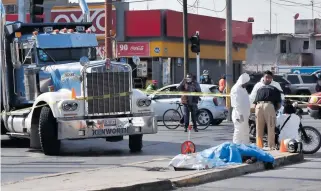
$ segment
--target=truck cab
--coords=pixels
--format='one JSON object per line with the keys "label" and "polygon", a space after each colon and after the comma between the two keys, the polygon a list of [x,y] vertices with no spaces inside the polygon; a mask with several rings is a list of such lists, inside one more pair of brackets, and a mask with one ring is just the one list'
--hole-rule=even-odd
{"label": "truck cab", "polygon": [[132,68],[127,64],[113,61],[109,59],[97,60],[96,55],[96,48],[98,44],[95,34],[90,32],[91,23],[29,23],[15,22],[2,25],[1,52],[6,53],[1,55],[2,111],[1,119],[3,123],[2,133],[7,133],[10,137],[30,138],[30,148],[41,148],[46,155],[58,155],[60,151],[60,141],[66,139],[70,140],[96,138],[104,138],[108,141],[121,141],[124,136],[129,136],[129,147],[131,151],[141,151],[143,134],[152,134],[157,133],[157,123],[150,105],[152,101],[142,92],[133,88],[132,79]]}

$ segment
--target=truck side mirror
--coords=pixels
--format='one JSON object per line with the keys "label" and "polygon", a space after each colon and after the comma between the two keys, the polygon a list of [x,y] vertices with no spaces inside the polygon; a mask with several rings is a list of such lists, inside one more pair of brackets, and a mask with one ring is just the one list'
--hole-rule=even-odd
{"label": "truck side mirror", "polygon": [[17,41],[13,41],[13,43],[11,45],[11,57],[12,63],[14,68],[16,69],[20,68],[22,64],[21,65],[19,50],[19,43]]}

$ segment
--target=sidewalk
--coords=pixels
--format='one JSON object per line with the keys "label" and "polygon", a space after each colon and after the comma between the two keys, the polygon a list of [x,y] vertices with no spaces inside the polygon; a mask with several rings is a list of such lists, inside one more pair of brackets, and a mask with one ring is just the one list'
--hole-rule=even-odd
{"label": "sidewalk", "polygon": [[[176,187],[182,187],[191,186],[224,179],[242,175],[247,173],[251,173],[261,171],[265,169],[264,165],[260,162],[249,165],[245,164],[208,170],[195,171],[175,171],[168,166],[170,159],[163,159],[138,163],[128,164],[118,167],[93,169],[80,172],[73,172],[32,178],[18,182],[3,184],[1,187],[3,191],[23,191],[27,190],[38,191],[67,191],[108,190],[143,190],[145,191],[170,190]],[[274,168],[303,161],[304,158],[302,154],[279,153],[278,151],[274,151],[271,153],[275,158]]]}

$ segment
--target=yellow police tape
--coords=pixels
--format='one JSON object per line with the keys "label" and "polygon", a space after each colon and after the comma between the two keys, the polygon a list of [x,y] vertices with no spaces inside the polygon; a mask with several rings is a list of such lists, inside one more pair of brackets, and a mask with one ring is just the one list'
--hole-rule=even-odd
{"label": "yellow police tape", "polygon": [[[212,93],[194,92],[190,92],[172,91],[163,92],[161,91],[152,91],[140,90],[146,94],[152,95],[183,95],[198,96],[215,97],[229,97],[231,96],[227,94],[217,93]],[[286,98],[302,98],[317,97],[321,97],[321,96],[307,95],[285,95]]]}
{"label": "yellow police tape", "polygon": [[[214,93],[192,92],[171,91],[164,92],[160,91],[148,91],[139,89],[144,93],[150,95],[181,95],[207,97],[230,97],[230,95],[226,94],[218,93],[220,94]],[[117,97],[129,96],[132,92],[123,92],[121,93],[112,94],[108,94],[97,96],[81,97],[77,97],[73,100],[86,100],[101,99],[105,99]],[[309,95],[285,95],[285,98],[309,98],[312,97],[312,99],[316,99],[321,98],[321,96]],[[38,105],[34,108],[44,107],[42,106],[51,105],[55,103],[56,102],[52,102],[52,103]],[[33,107],[28,107],[23,109],[13,110],[16,112],[30,109]],[[10,115],[11,112],[7,112],[3,111],[1,115]],[[306,104],[310,104],[312,103],[301,101],[299,102]],[[321,104],[312,104],[316,106],[321,106]],[[292,100],[290,99],[290,101],[299,101],[297,100]],[[72,100],[72,98],[69,99]]]}

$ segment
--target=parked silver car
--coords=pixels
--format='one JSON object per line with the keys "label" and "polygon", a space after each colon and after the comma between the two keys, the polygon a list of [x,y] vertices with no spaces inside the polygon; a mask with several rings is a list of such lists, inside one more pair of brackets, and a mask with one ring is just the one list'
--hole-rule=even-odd
{"label": "parked silver car", "polygon": [[[156,116],[158,121],[163,119],[163,114],[169,109],[176,109],[176,105],[171,103],[179,102],[181,97],[180,95],[165,95],[168,93],[178,91],[176,87],[180,84],[172,84],[161,88],[149,95],[152,101],[151,105]],[[228,111],[224,104],[224,100],[223,97],[201,96],[201,100],[198,105],[198,109],[204,109],[210,112],[212,124],[214,125],[218,125],[224,121],[227,117]],[[200,84],[201,89],[203,93],[209,93],[220,94],[217,85]]]}
{"label": "parked silver car", "polygon": [[[310,95],[316,92],[315,88],[316,86],[317,79],[315,75],[303,74],[284,74],[284,78],[288,80],[291,84],[290,88],[291,90],[291,94],[298,95]],[[300,98],[301,102],[302,101],[308,102],[309,98]]]}

